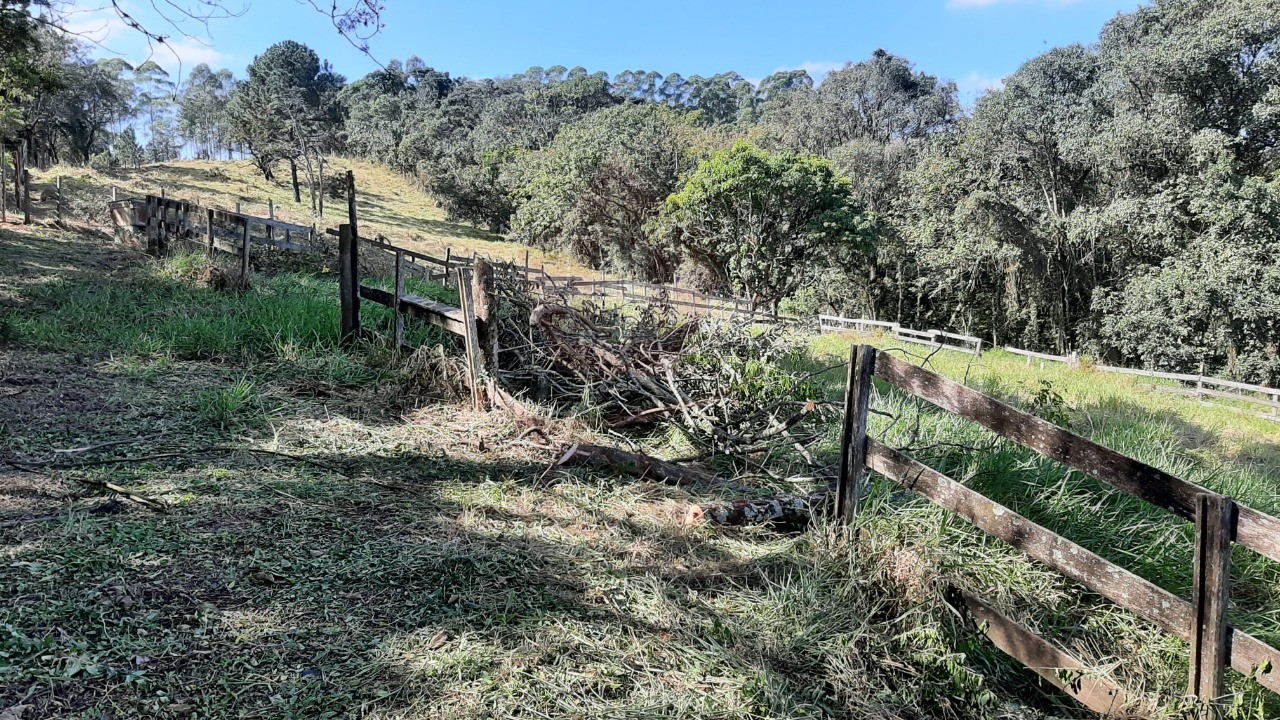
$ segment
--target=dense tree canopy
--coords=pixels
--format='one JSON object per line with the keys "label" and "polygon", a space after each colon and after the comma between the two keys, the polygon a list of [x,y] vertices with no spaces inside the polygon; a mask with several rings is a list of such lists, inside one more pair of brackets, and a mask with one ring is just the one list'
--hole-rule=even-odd
{"label": "dense tree canopy", "polygon": [[[348,84],[306,46],[287,40],[263,51],[238,83],[230,71],[198,66],[184,78],[170,78],[158,66],[89,61],[74,40],[38,28],[25,1],[0,0],[0,137],[24,141],[37,161],[84,161],[114,151],[114,162],[247,152],[269,176],[278,161],[299,164],[315,188],[320,154],[337,151],[377,160],[418,179],[450,216],[527,242],[568,249],[592,265],[658,281],[680,277],[721,291],[744,290],[763,303],[788,296],[805,306],[979,333],[992,342],[1087,353],[1117,361],[1280,382],[1278,177],[1280,168],[1280,0],[1158,0],[1108,21],[1095,43],[1051,49],[1027,62],[969,108],[960,108],[955,85],[882,50],[816,79],[802,70],[781,70],[754,84],[736,71],[702,75],[634,68],[611,77],[579,67],[555,66],[487,80],[452,76],[410,56]],[[797,267],[812,281],[796,288]]]}

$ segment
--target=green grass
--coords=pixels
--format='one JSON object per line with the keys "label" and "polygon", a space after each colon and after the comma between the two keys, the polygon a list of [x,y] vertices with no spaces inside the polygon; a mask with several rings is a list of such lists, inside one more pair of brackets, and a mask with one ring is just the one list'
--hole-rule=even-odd
{"label": "green grass", "polygon": [[[821,525],[800,534],[688,524],[690,504],[737,496],[734,490],[687,491],[594,472],[546,469],[554,456],[502,413],[476,413],[422,393],[424,370],[391,354],[381,339],[347,346],[337,342],[336,286],[324,275],[254,276],[247,292],[221,292],[200,285],[203,259],[181,255],[158,262],[69,235],[0,232],[5,344],[0,345],[0,458],[53,465],[31,474],[0,465],[0,709],[28,704],[34,717],[332,718],[626,717],[769,718],[1035,718],[1088,716],[965,628],[940,599],[942,585],[956,582],[1009,612],[1173,714],[1186,672],[1184,647],[945,513],[885,484],[877,484],[855,535]],[[1276,428],[1144,390],[1129,379],[1061,368],[1037,370],[996,352],[970,367],[966,357],[940,352],[930,366],[1132,455],[1275,513]],[[1190,575],[1189,527],[1006,443],[963,421],[879,386],[872,433],[1152,580],[1185,595]],[[1275,643],[1279,580],[1275,567],[1241,553],[1236,557],[1234,622]],[[839,366],[850,340],[828,336],[779,361],[789,370]],[[747,360],[734,366],[762,398],[785,375]],[[167,504],[164,515],[130,502],[105,506],[104,481]],[[549,425],[551,447],[599,439],[575,422]],[[1276,717],[1275,700],[1248,690],[1237,718]],[[810,380],[814,394],[838,398],[845,374],[837,367]],[[366,302],[365,326],[382,333],[390,314]],[[410,281],[411,291],[451,303],[447,289]],[[54,453],[121,439],[131,442],[78,453]],[[68,461],[140,459],[73,469]],[[833,456],[834,427],[820,452]]]}
{"label": "green grass", "polygon": [[[1275,454],[1277,426],[1223,409],[1210,408],[1150,389],[1130,376],[1117,377],[1082,368],[1026,366],[1024,359],[995,350],[977,361],[961,353],[940,352],[927,365],[958,380],[967,377],[971,386],[1071,429],[1106,446],[1272,514],[1280,514],[1280,458]],[[1181,596],[1190,597],[1194,530],[1191,524],[1084,475],[1070,470],[878,381],[872,408],[889,415],[872,415],[871,434],[1062,535]],[[1185,684],[1187,647],[1047,571],[964,523],[882,481],[871,534],[892,537],[887,545],[913,548],[937,574],[984,597],[996,597],[1004,609],[1100,668],[1122,660],[1121,678],[1165,707],[1175,707]],[[1231,622],[1273,646],[1280,645],[1280,564],[1238,547],[1233,555]],[[1240,717],[1273,717],[1280,714],[1280,699],[1235,676],[1232,687],[1244,693]],[[834,359],[846,356],[851,336],[824,336],[813,341],[817,355]],[[918,347],[896,345],[888,336],[856,336],[886,348],[900,347],[918,357],[928,353]],[[843,382],[831,377],[833,397]]]}

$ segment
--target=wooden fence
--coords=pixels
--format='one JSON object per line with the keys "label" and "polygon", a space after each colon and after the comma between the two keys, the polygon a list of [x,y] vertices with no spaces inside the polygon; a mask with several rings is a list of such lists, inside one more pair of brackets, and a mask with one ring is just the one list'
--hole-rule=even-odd
{"label": "wooden fence", "polygon": [[148,195],[143,198],[132,198],[113,201],[107,204],[116,228],[128,228],[146,235],[149,252],[163,253],[170,241],[176,239],[202,243],[210,255],[218,251],[239,257],[241,272],[246,275],[249,270],[251,247],[255,244],[292,252],[304,252],[316,235],[312,227],[215,208],[163,196]]}
{"label": "wooden fence", "polygon": [[983,348],[983,340],[977,337],[931,329],[923,331],[906,328],[895,322],[850,318],[819,314],[820,332],[865,331],[880,331],[889,333],[901,341],[962,352],[980,356]]}
{"label": "wooden fence", "polygon": [[[1231,705],[1223,690],[1223,672],[1229,667],[1280,694],[1280,652],[1227,623],[1232,543],[1280,562],[1280,520],[1112,450],[978,392],[959,383],[865,345],[851,347],[837,489],[837,514],[847,523],[855,516],[868,469],[934,502],[1135,615],[1190,643],[1191,671],[1188,693],[1204,702],[1205,717],[1213,717]],[[1196,524],[1192,599],[1188,601],[1063,537],[868,435],[867,420],[872,398],[873,377],[1067,466]],[[954,590],[955,597],[997,646],[1091,709],[1104,714],[1118,713],[1130,703],[1120,688],[1105,679],[1081,673],[1082,663],[971,595]]]}
{"label": "wooden fence", "polygon": [[[366,300],[389,308],[393,314],[392,345],[399,350],[410,349],[404,346],[405,317],[411,316],[462,337],[472,403],[477,409],[483,403],[487,383],[496,368],[497,349],[488,325],[489,319],[496,316],[492,303],[492,267],[480,260],[457,263],[401,248],[380,241],[361,239],[354,224],[341,224],[336,232],[339,242],[339,285],[341,312],[341,333],[344,341],[368,335],[361,322],[360,304]],[[405,278],[411,274],[437,282],[449,280],[451,273],[460,298],[458,308],[405,291]],[[393,289],[389,291],[361,282],[362,246],[387,256],[394,269]],[[354,202],[350,214],[354,218]]]}

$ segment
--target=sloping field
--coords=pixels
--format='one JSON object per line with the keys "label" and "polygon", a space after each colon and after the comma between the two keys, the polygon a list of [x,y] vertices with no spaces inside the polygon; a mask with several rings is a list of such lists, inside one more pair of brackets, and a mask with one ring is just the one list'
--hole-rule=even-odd
{"label": "sloping field", "polygon": [[[547,468],[568,443],[603,439],[587,419],[555,423],[543,439],[497,413],[472,413],[447,381],[449,360],[431,352],[401,359],[377,341],[348,348],[338,345],[336,289],[330,277],[256,274],[248,292],[218,291],[202,282],[198,255],[153,260],[123,245],[51,228],[0,229],[0,600],[0,711],[22,705],[22,717],[499,717],[1024,718],[1088,716],[968,630],[942,600],[941,589],[953,583],[979,595],[1119,681],[1156,716],[1175,716],[1186,678],[1186,647],[894,486],[878,485],[854,536],[820,523],[802,534],[759,528],[717,528],[695,521],[694,504],[741,494],[735,489],[679,489],[592,471]],[[1152,390],[1138,378],[1053,366],[1042,370],[998,351],[981,358],[900,345],[901,354],[1105,444],[1274,514],[1279,511],[1280,426]],[[1104,556],[1186,597],[1190,581],[1190,528],[905,396],[879,388],[871,433]],[[1233,622],[1273,644],[1280,642],[1280,574],[1274,564],[1241,555],[1233,573]],[[805,360],[828,399],[839,398],[850,341],[893,346],[882,336],[831,336],[813,338]],[[1275,718],[1276,699],[1233,680],[1244,693],[1236,718]],[[634,441],[659,450],[671,439],[660,433]],[[757,487],[784,492],[790,484],[763,478]],[[830,460],[837,428],[817,450]]]}
{"label": "sloping field", "polygon": [[[117,187],[118,197],[139,196],[164,190],[168,196],[233,209],[239,201],[243,212],[266,217],[268,199],[274,203],[277,218],[305,225],[315,224],[322,230],[347,221],[349,207],[345,198],[326,198],[323,218],[313,218],[304,181],[301,204],[294,203],[287,165],[278,166],[276,182],[266,181],[250,161],[177,161],[165,164],[147,164],[136,170],[123,169],[106,175],[85,168],[57,169],[34,175],[34,196],[54,185],[56,175],[62,174],[65,200],[88,211],[97,210],[111,197],[111,186]],[[553,274],[592,274],[568,257],[507,241],[503,238],[465,224],[448,222],[432,198],[416,188],[401,175],[379,164],[334,157],[325,162],[326,175],[344,175],[349,168],[354,171],[357,184],[357,211],[361,234],[370,237],[380,234],[405,248],[442,256],[449,247],[457,255],[480,254],[523,264],[528,249],[530,265],[544,264]],[[36,217],[52,217],[52,202],[33,202]]]}

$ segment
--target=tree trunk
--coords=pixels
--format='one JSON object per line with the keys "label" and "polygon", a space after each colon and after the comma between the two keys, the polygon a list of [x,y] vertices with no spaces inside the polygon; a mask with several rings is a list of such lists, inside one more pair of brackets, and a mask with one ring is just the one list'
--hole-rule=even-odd
{"label": "tree trunk", "polygon": [[712,486],[720,483],[719,479],[701,471],[666,462],[641,453],[633,453],[610,447],[586,444],[575,444],[561,457],[557,465],[573,465],[590,467],[633,476],[643,480],[650,480],[683,487],[695,485]]}
{"label": "tree trunk", "polygon": [[301,202],[298,178],[297,164],[295,158],[290,158],[290,164],[294,201],[297,204]]}

